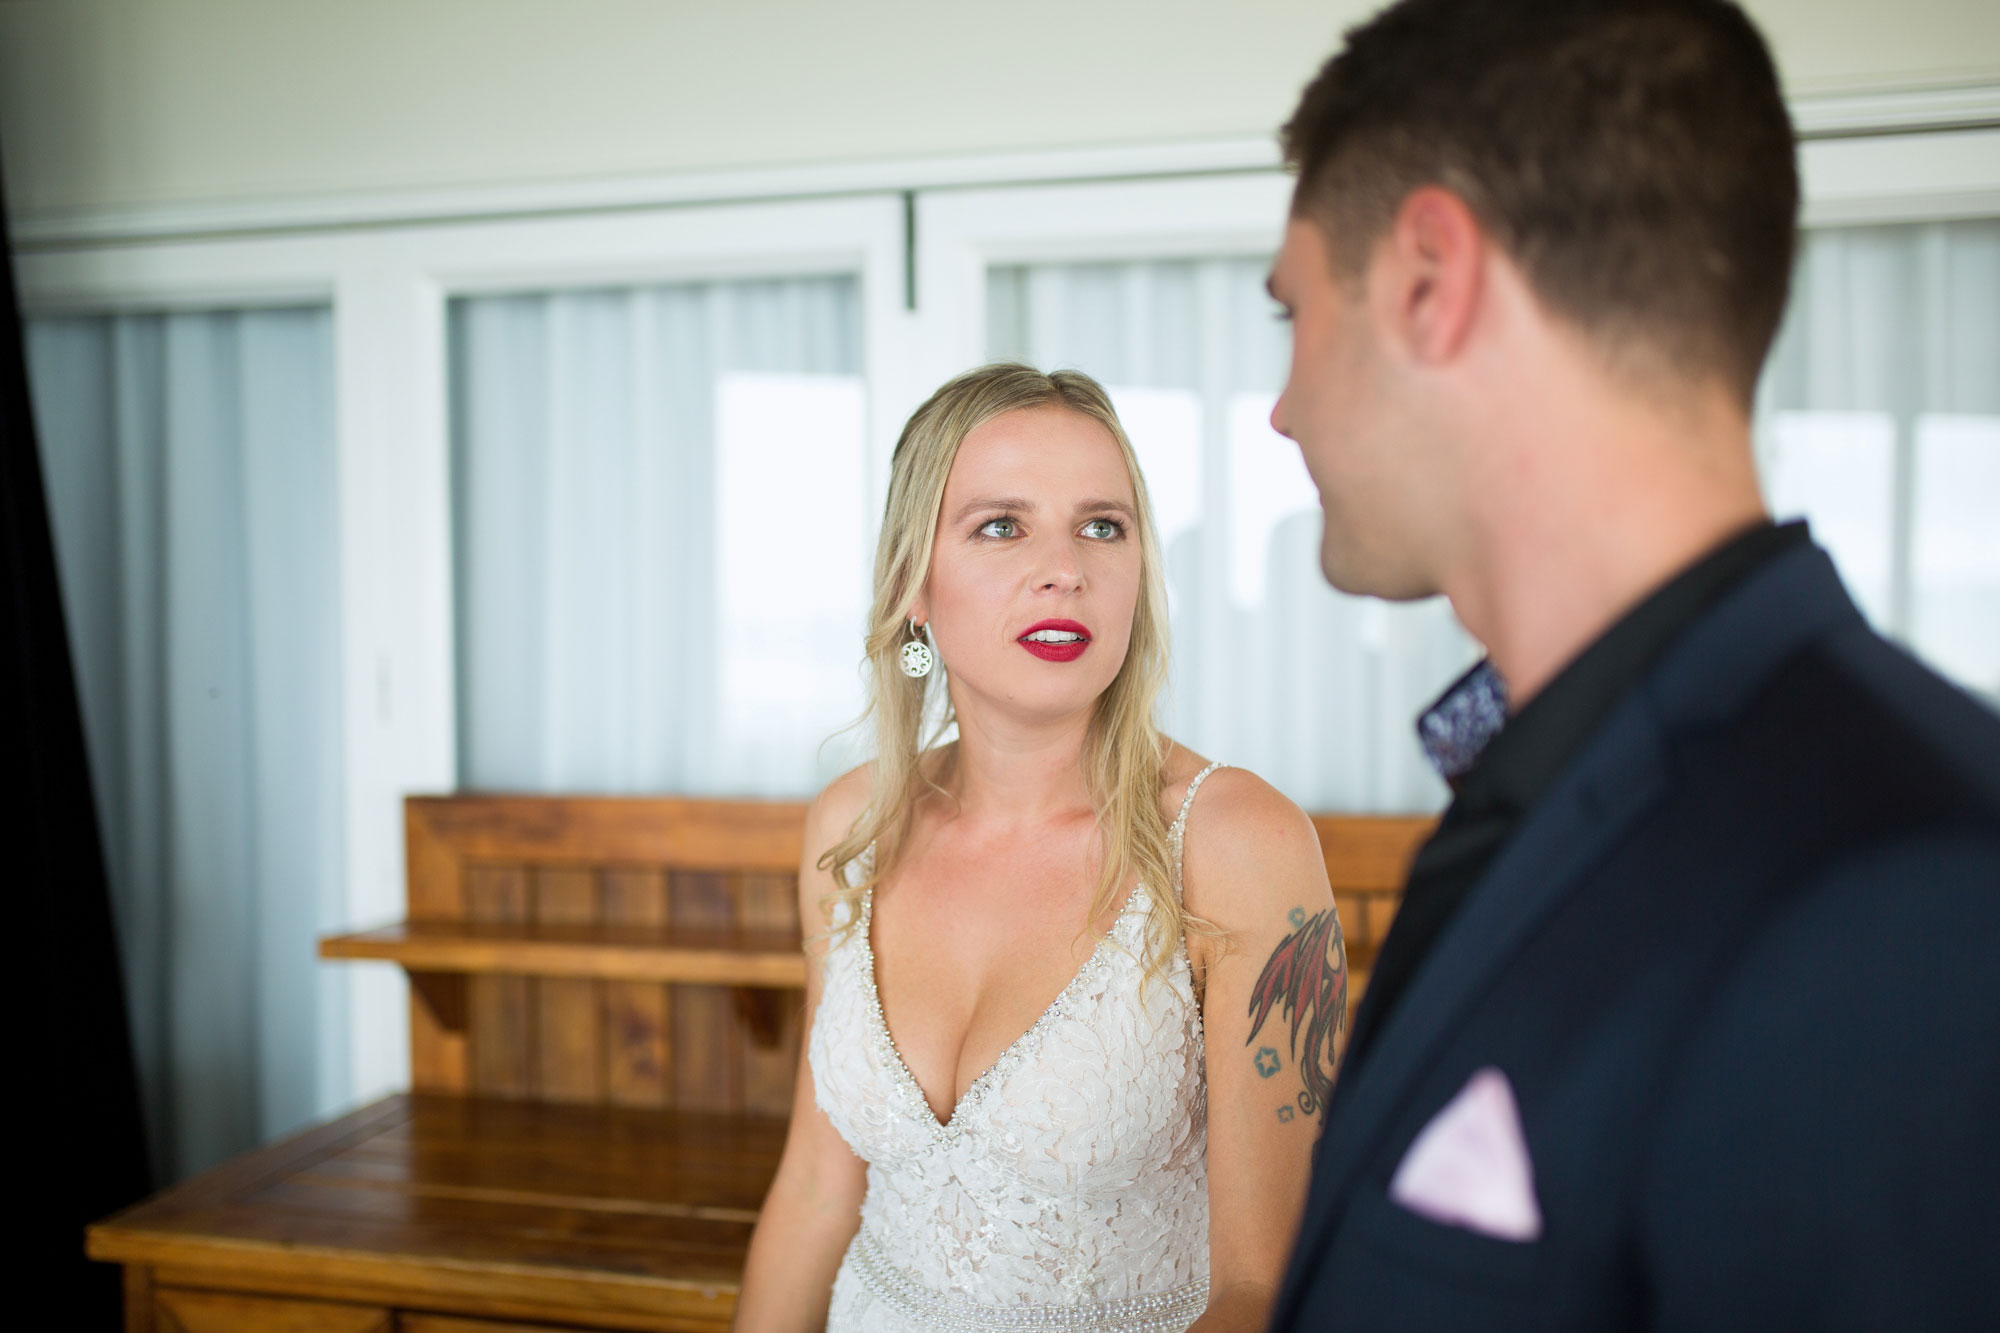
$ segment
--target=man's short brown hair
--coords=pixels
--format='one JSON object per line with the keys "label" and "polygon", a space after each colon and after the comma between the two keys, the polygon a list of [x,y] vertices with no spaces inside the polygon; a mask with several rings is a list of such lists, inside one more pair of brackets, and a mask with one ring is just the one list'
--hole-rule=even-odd
{"label": "man's short brown hair", "polygon": [[1286,161],[1299,173],[1293,211],[1326,230],[1338,270],[1356,275],[1411,190],[1434,183],[1459,194],[1522,270],[1543,304],[1579,327],[1617,361],[1724,379],[1747,405],[1785,307],[1794,253],[1798,192],[1793,133],[1768,49],[1747,16],[1726,0],[1403,0],[1347,33],[1345,47],[1322,67],[1281,133]]}

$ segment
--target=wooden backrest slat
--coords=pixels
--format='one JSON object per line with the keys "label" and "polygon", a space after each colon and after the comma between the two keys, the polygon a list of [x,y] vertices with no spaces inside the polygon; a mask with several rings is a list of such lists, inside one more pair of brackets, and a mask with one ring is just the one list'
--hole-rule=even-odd
{"label": "wooden backrest slat", "polygon": [[1367,893],[1399,892],[1417,845],[1427,836],[1437,821],[1428,817],[1324,815],[1312,816],[1334,891],[1359,891]]}
{"label": "wooden backrest slat", "polygon": [[1351,976],[1350,999],[1357,1004],[1400,901],[1409,862],[1437,822],[1429,817],[1317,815],[1312,817],[1321,845],[1345,938]]}
{"label": "wooden backrest slat", "polygon": [[423,838],[445,843],[459,859],[541,865],[637,865],[689,870],[795,873],[801,854],[805,805],[794,802],[727,801],[686,798],[554,797],[506,795],[411,797],[406,805],[410,823],[421,824]]}

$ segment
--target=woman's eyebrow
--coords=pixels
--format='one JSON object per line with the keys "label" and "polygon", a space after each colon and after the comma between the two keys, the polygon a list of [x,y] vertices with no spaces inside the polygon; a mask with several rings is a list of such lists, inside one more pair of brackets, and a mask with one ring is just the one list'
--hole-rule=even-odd
{"label": "woman's eyebrow", "polygon": [[953,521],[959,522],[980,511],[993,509],[1031,511],[1036,507],[1032,501],[1017,497],[987,497],[972,500],[965,503],[956,511]]}
{"label": "woman's eyebrow", "polygon": [[1080,502],[1076,508],[1076,513],[1114,511],[1131,520],[1136,520],[1136,514],[1131,504],[1117,499],[1093,499]]}

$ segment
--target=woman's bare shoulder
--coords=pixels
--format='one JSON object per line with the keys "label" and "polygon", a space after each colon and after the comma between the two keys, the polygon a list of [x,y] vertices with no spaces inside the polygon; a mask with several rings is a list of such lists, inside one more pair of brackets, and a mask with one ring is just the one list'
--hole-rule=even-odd
{"label": "woman's bare shoulder", "polygon": [[837,886],[830,869],[822,863],[826,853],[845,839],[862,816],[872,792],[871,767],[865,763],[837,777],[820,791],[807,808],[803,836],[803,851],[797,885],[800,920],[808,926],[808,937],[833,924],[827,906]]}
{"label": "woman's bare shoulder", "polygon": [[847,837],[865,810],[872,794],[872,765],[864,763],[838,776],[817,794],[808,808],[805,824],[805,848],[810,862],[816,862],[823,853]]}
{"label": "woman's bare shoulder", "polygon": [[[1287,818],[1306,819],[1300,808],[1267,782],[1248,769],[1223,764],[1204,780],[1194,805],[1190,809],[1190,824],[1199,810],[1203,824],[1223,824],[1232,827],[1247,819],[1252,821]],[[1191,782],[1212,764],[1210,758],[1178,742],[1169,740],[1162,770],[1161,806],[1170,819],[1179,812]]]}
{"label": "woman's bare shoulder", "polygon": [[1190,782],[1211,762],[1208,757],[1177,741],[1167,738],[1161,772],[1161,803],[1164,814],[1170,819],[1177,813]]}
{"label": "woman's bare shoulder", "polygon": [[[1260,914],[1282,897],[1287,911],[1303,888],[1330,896],[1317,833],[1309,817],[1296,803],[1247,768],[1218,768],[1204,782],[1190,810],[1184,841],[1183,872],[1188,909],[1220,924]],[[1201,760],[1177,786],[1167,782],[1177,811],[1188,781],[1207,764]],[[1179,766],[1170,754],[1169,779]]]}

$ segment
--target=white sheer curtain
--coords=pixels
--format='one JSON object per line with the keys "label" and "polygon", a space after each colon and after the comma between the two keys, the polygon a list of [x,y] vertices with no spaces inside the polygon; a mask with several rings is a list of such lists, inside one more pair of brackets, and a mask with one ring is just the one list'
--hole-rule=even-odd
{"label": "white sheer curtain", "polygon": [[343,922],[338,592],[330,311],[312,309],[31,319],[27,329],[31,385],[156,1170],[168,1180],[192,1173],[342,1105],[349,1091],[343,972],[315,966],[315,935]]}
{"label": "white sheer curtain", "polygon": [[451,316],[460,783],[468,789],[805,795],[855,759],[854,737],[821,743],[858,714],[860,638],[871,533],[858,289],[852,277],[809,277],[461,299]]}
{"label": "white sheer curtain", "polygon": [[1413,719],[1477,654],[1442,602],[1397,606],[1335,594],[1319,575],[1320,518],[1317,497],[1293,444],[1272,432],[1267,419],[1288,366],[1289,334],[1264,289],[1268,258],[997,267],[988,274],[988,355],[1082,369],[1107,384],[1141,458],[1166,545],[1173,628],[1172,691],[1164,723],[1197,750],[1255,770],[1310,810],[1432,811],[1446,794],[1414,743]]}
{"label": "white sheer curtain", "polygon": [[1798,269],[1788,318],[1759,391],[1759,454],[1771,504],[1781,514],[1804,513],[1834,554],[1850,587],[1876,623],[1962,685],[2000,703],[2000,219],[1826,230],[1810,234]]}
{"label": "white sheer curtain", "polygon": [[[1317,499],[1292,446],[1269,430],[1268,412],[1285,373],[1289,342],[1263,289],[1266,259],[1005,266],[988,270],[988,355],[1087,370],[1110,388],[1145,465],[1167,546],[1175,647],[1169,727],[1197,749],[1255,769],[1311,810],[1428,810],[1445,794],[1421,760],[1412,731],[1413,716],[1477,655],[1441,601],[1396,607],[1332,593],[1317,574]],[[2000,221],[1816,231],[1806,237],[1793,306],[1759,397],[1759,452],[1775,509],[1809,517],[1876,622],[1970,688],[2000,699],[2000,372]]]}

